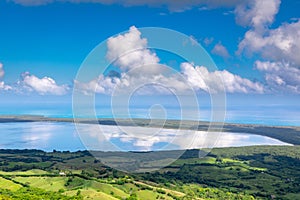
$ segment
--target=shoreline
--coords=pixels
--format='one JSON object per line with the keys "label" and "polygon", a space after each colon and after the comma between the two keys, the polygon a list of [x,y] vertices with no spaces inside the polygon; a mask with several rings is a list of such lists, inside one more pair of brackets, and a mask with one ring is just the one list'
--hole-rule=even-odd
{"label": "shoreline", "polygon": [[80,149],[72,151],[73,150],[64,150],[54,149],[51,151],[35,148],[0,148],[0,154],[4,152],[12,152],[16,153],[21,152],[39,152],[54,153],[52,152],[59,153],[74,153],[83,152],[91,154],[92,153],[98,153],[96,152],[111,154],[119,153],[120,154],[126,154],[130,153],[142,155],[142,154],[153,153],[159,153],[163,152],[167,153],[174,152],[183,152],[183,153],[187,151],[191,152],[194,151],[200,152],[209,153],[214,150],[231,149],[252,148],[250,149],[261,148],[286,148],[284,147],[291,148],[300,148],[300,145],[252,145],[248,146],[237,146],[223,147],[203,148],[178,149],[170,150],[163,150],[155,151],[157,150],[151,151],[102,151],[96,150]]}
{"label": "shoreline", "polygon": [[280,140],[280,141],[295,145],[300,145],[300,126],[273,126],[253,124],[221,123],[214,122],[212,127],[210,127],[210,122],[201,121],[181,120],[167,120],[162,125],[162,120],[138,119],[131,119],[133,120],[124,119],[98,118],[96,121],[92,119],[88,118],[84,118],[76,119],[74,123],[74,118],[56,118],[48,117],[37,115],[0,115],[0,123],[27,122],[60,122],[73,123],[92,124],[109,125],[113,126],[117,125],[124,126],[128,126],[157,127],[162,127],[168,129],[177,129],[201,131],[207,131],[209,127],[212,128],[212,131],[219,131],[237,133],[243,133],[254,134],[268,137]]}
{"label": "shoreline", "polygon": [[[11,122],[63,122],[78,123],[96,124],[95,120],[91,118],[78,118],[74,121],[74,117],[48,117],[41,115],[0,115],[0,123]],[[213,122],[216,124],[227,126],[247,127],[251,126],[254,127],[258,127],[281,128],[291,128],[300,129],[300,124],[299,126],[291,125],[272,125],[264,124],[246,123],[242,123],[220,122]],[[124,125],[132,123],[130,119],[124,118],[97,118],[99,124],[108,125],[118,125],[116,121],[120,122],[121,125]],[[170,123],[168,122],[177,123],[182,122],[182,125],[199,123],[199,126],[204,125],[208,126],[212,122],[206,121],[186,120],[170,119],[166,119],[166,124]],[[148,123],[152,119],[136,118],[132,118],[132,119],[136,125],[144,125],[141,123]],[[154,119],[153,121],[161,122],[162,119]]]}

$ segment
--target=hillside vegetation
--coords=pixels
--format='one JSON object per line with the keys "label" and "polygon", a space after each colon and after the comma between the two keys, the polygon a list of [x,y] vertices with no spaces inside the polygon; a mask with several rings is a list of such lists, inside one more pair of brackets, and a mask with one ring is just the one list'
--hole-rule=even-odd
{"label": "hillside vegetation", "polygon": [[129,174],[115,170],[103,165],[86,151],[70,152],[45,152],[37,150],[0,150],[0,199],[109,199],[139,199],[143,200],[166,199],[281,199],[300,199],[300,161],[300,146],[254,146],[250,147],[226,148],[213,149],[205,158],[198,159],[199,150],[188,150],[176,161],[169,166],[152,173],[141,173]]}

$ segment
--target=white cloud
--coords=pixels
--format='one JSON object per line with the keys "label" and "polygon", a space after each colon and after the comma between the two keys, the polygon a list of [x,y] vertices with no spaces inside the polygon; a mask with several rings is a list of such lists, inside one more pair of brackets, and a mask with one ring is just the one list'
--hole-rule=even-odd
{"label": "white cloud", "polygon": [[235,10],[237,22],[243,25],[249,26],[251,28],[245,34],[244,38],[239,44],[237,54],[245,53],[249,55],[257,54],[266,60],[266,62],[258,61],[255,62],[255,68],[264,74],[265,76],[266,87],[271,91],[268,92],[285,92],[300,93],[300,69],[300,58],[296,52],[300,52],[300,19],[295,19],[290,23],[282,23],[279,27],[271,29],[268,27],[274,22],[275,16],[279,12],[280,0],[268,0],[264,1],[256,0],[246,4],[237,6]]}
{"label": "white cloud", "polygon": [[269,25],[273,23],[275,15],[277,14],[281,1],[279,0],[256,0],[250,1],[252,0],[248,1],[244,1],[244,3],[237,5],[235,9],[236,19],[237,22],[241,25],[245,26],[249,26],[253,28],[257,31],[261,31]]}
{"label": "white cloud", "polygon": [[39,78],[31,74],[27,72],[23,74],[22,75],[23,80],[18,83],[30,91],[34,91],[42,95],[50,94],[53,95],[62,95],[66,94],[69,89],[70,88],[66,85],[57,85],[55,81],[52,78],[48,77]]}
{"label": "white cloud", "polygon": [[[5,84],[4,81],[0,81],[0,92],[2,90],[9,91],[7,90],[12,90],[12,87],[8,85]],[[3,65],[4,64],[0,63],[0,80],[4,77],[5,71],[4,73]]]}
{"label": "white cloud", "polygon": [[[148,49],[147,39],[142,37],[138,29],[133,26],[128,33],[109,38],[107,45],[107,58],[111,61],[115,61],[114,64],[121,72],[120,76],[107,76],[101,75],[96,79],[83,83],[75,80],[74,83],[76,89],[86,94],[100,93],[105,94],[112,94],[117,95],[123,93],[137,92],[139,94],[168,94],[172,93],[179,94],[187,94],[193,91],[219,92],[224,91],[224,87],[229,92],[247,93],[251,92],[256,93],[263,93],[263,86],[260,84],[233,74],[225,70],[219,71],[209,72],[207,68],[203,66],[198,66],[194,67],[191,63],[181,63],[181,71],[175,73],[173,69],[165,65],[159,64],[159,59],[156,54]],[[223,56],[229,56],[227,49],[220,44],[215,50]],[[222,77],[224,82],[222,82]]]}
{"label": "white cloud", "polygon": [[242,4],[237,6],[235,10],[237,22],[243,25],[246,25],[250,27],[250,30],[246,32],[244,38],[239,44],[238,49],[238,54],[245,52],[249,54],[258,53],[266,59],[271,61],[282,62],[282,61],[291,63],[300,66],[300,58],[295,52],[300,52],[300,23],[299,19],[290,23],[285,23],[278,27],[274,29],[269,29],[269,26],[274,22],[275,16],[278,13],[280,4],[280,0],[267,0],[263,1],[259,0],[253,1],[248,1],[248,3]]}
{"label": "white cloud", "polygon": [[[159,62],[159,59],[154,52],[152,52],[147,48],[148,44],[147,39],[141,37],[141,33],[136,27],[132,26],[129,30],[129,32],[123,35],[117,35],[119,36],[109,38],[107,42],[107,49],[108,47],[107,58],[108,60],[115,63],[122,71],[130,70],[136,67],[139,67],[143,65],[156,64]],[[157,72],[152,70],[155,68],[149,68],[148,73]]]}
{"label": "white cloud", "polygon": [[274,61],[283,61],[292,63],[300,67],[300,58],[296,52],[300,52],[300,22],[299,20],[293,23],[287,24],[287,23],[282,25],[276,29],[269,30],[263,35],[253,30],[250,30],[246,33],[244,38],[239,45],[239,52],[245,51],[251,53],[259,53],[265,58]]}
{"label": "white cloud", "polygon": [[121,78],[115,77],[105,77],[101,74],[98,78],[87,83],[82,83],[75,80],[75,87],[79,90],[86,94],[91,94],[95,93],[119,95],[133,91],[140,95],[163,94],[169,94],[173,93],[178,94],[187,94],[191,91],[198,92],[203,91],[216,93],[225,90],[230,93],[263,93],[264,89],[263,85],[257,82],[254,82],[231,73],[226,70],[220,71],[209,72],[207,68],[203,66],[198,66],[194,67],[191,63],[181,63],[181,70],[179,74],[172,74],[167,76],[162,74],[140,76],[136,76],[136,74],[143,74],[144,68],[139,68],[135,73],[123,73]]}
{"label": "white cloud", "polygon": [[[138,94],[171,94],[169,93],[173,92],[176,94],[181,94],[190,92],[192,88],[190,87],[184,77],[178,73],[168,74],[169,75],[161,74],[156,74],[140,76],[136,76],[135,74],[143,74],[144,69],[143,68],[139,68],[138,70],[133,73],[130,73],[123,76],[122,77],[121,81],[117,88],[116,93],[120,93],[123,91],[134,91],[137,89]],[[167,68],[169,67],[165,66],[163,67]]]}
{"label": "white cloud", "polygon": [[7,90],[12,90],[12,87],[8,85],[5,84],[4,81],[0,81],[0,92],[2,90],[9,91]]}
{"label": "white cloud", "polygon": [[265,78],[267,85],[272,92],[287,92],[300,93],[300,70],[294,67],[291,67],[290,64],[286,63],[278,62],[268,62],[256,61],[255,64],[256,69],[257,69],[262,72],[265,73]]}
{"label": "white cloud", "polygon": [[[139,95],[162,94],[169,94],[174,91],[176,94],[185,92],[189,89],[191,89],[187,83],[184,79],[180,74],[171,74],[167,76],[160,74],[148,74],[144,72],[149,70],[145,68],[150,66],[143,67],[137,68],[133,71],[130,71],[126,73],[122,73],[120,78],[118,77],[110,77],[101,75],[96,79],[89,81],[91,82],[83,83],[75,80],[74,83],[76,89],[82,92],[87,95],[95,93],[103,94],[118,95],[126,94],[129,92],[134,92]],[[143,74],[143,76],[140,75]]]}
{"label": "white cloud", "polygon": [[114,4],[126,6],[126,7],[131,6],[139,6],[162,7],[167,7],[170,11],[177,12],[178,12],[190,9],[194,7],[196,7],[200,8],[204,6],[208,8],[229,7],[233,7],[238,4],[239,4],[244,1],[242,0],[229,0],[225,1],[215,0],[187,0],[183,1],[179,0],[163,0],[157,1],[159,0],[10,0],[10,1],[26,6],[35,6],[44,5],[55,2],[59,2],[82,3],[98,3],[108,5]]}
{"label": "white cloud", "polygon": [[111,94],[113,89],[116,85],[120,83],[120,79],[117,77],[106,77],[101,74],[99,77],[86,83],[82,83],[76,80],[74,80],[74,87],[78,90],[88,95],[89,94],[97,93],[102,94]]}
{"label": "white cloud", "polygon": [[224,58],[228,58],[230,57],[230,53],[229,55],[227,48],[224,46],[219,42],[220,43],[216,44],[212,50],[212,53],[220,56]]}
{"label": "white cloud", "polygon": [[4,74],[5,74],[3,69],[3,65],[4,64],[0,63],[0,79],[3,78]]}
{"label": "white cloud", "polygon": [[[188,81],[194,88],[206,91],[215,92],[222,91],[224,85],[226,92],[234,93],[263,93],[264,89],[262,85],[258,82],[254,82],[231,73],[226,70],[220,71],[209,72],[206,67],[200,66],[194,66],[189,63],[182,63],[181,66],[182,72]],[[223,87],[222,85],[220,80],[223,80]]]}

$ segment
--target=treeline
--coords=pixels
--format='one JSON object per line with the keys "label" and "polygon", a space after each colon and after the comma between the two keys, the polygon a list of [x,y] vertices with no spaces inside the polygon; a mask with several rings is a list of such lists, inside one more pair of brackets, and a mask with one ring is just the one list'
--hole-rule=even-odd
{"label": "treeline", "polygon": [[20,189],[15,191],[0,189],[0,199],[5,200],[42,200],[40,199],[47,200],[81,200],[84,198],[79,194],[75,196],[67,196],[57,192],[46,191],[42,189],[29,187],[24,187]]}

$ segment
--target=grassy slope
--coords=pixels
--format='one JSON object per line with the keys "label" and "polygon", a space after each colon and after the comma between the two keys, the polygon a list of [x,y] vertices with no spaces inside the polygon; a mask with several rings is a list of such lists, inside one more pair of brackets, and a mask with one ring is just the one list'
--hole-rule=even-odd
{"label": "grassy slope", "polygon": [[[155,199],[159,196],[165,199],[173,199],[167,195],[167,193],[163,194],[159,193],[155,189],[146,189],[142,186],[153,188],[145,183],[126,183],[119,185],[108,183],[102,183],[97,181],[81,179],[81,183],[77,185],[72,185],[72,187],[65,186],[69,178],[64,176],[60,177],[44,177],[45,171],[41,171],[42,176],[38,176],[35,173],[34,176],[28,175],[33,173],[29,172],[5,172],[6,176],[13,177],[12,180],[21,183],[28,185],[29,187],[38,188],[48,191],[52,191],[59,192],[65,195],[70,196],[76,196],[79,190],[80,191],[80,195],[84,197],[84,199],[101,199],[105,200],[118,199],[125,199],[129,197],[131,193],[135,193],[139,199],[150,199],[148,200]],[[16,191],[22,187],[22,185],[13,182],[4,178],[0,178],[0,188],[9,190]],[[165,189],[171,193],[176,193],[176,191],[169,190]],[[20,174],[22,175],[26,174],[26,177],[20,176]],[[181,196],[185,194],[180,193]]]}
{"label": "grassy slope", "polygon": [[5,189],[12,190],[10,191],[15,191],[21,188],[22,186],[11,181],[4,178],[0,177],[0,188]]}
{"label": "grassy slope", "polygon": [[[125,198],[152,199],[157,198],[172,199],[176,198],[195,199],[252,199],[251,195],[263,199],[268,199],[272,195],[284,199],[299,199],[300,177],[300,146],[294,146],[290,147],[254,146],[253,147],[227,148],[214,149],[203,159],[194,158],[199,153],[195,150],[187,151],[181,158],[169,166],[155,173],[127,174],[105,167],[91,156],[88,152],[56,152],[46,153],[41,151],[19,150],[0,150],[0,189],[6,189],[17,191],[27,186],[34,188],[40,188],[46,191],[58,191],[62,194],[78,197],[77,192],[86,199],[120,199]],[[59,171],[64,171],[67,176],[60,176]],[[29,165],[31,170],[26,171]],[[51,165],[44,164],[51,163]]]}

